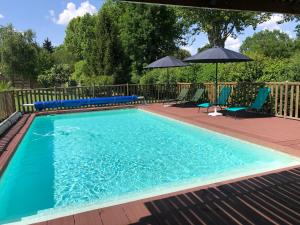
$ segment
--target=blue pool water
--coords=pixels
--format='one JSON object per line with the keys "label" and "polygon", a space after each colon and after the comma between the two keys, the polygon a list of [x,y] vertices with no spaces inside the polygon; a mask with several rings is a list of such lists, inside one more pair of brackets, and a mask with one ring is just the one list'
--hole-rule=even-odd
{"label": "blue pool water", "polygon": [[77,210],[84,206],[96,204],[103,205],[118,201],[141,198],[147,196],[164,193],[211,182],[298,164],[298,159],[278,152],[219,134],[135,109],[98,112],[78,113],[36,117],[0,181],[0,223],[20,220],[23,217],[45,215],[47,211],[53,213],[57,209],[73,208]]}

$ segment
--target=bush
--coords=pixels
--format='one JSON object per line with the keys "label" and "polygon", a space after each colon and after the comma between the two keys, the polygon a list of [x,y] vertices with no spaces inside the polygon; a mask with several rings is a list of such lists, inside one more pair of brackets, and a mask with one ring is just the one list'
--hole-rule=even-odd
{"label": "bush", "polygon": [[82,85],[86,86],[99,85],[110,85],[114,84],[114,78],[111,76],[90,76],[92,77],[87,77],[82,81]]}
{"label": "bush", "polygon": [[61,85],[66,83],[70,80],[71,72],[69,65],[64,64],[60,64],[58,65],[54,65],[50,70],[46,70],[45,72],[38,76],[38,82],[45,87],[61,86]]}
{"label": "bush", "polygon": [[12,87],[11,82],[1,81],[0,82],[0,91],[4,91],[12,89]]}

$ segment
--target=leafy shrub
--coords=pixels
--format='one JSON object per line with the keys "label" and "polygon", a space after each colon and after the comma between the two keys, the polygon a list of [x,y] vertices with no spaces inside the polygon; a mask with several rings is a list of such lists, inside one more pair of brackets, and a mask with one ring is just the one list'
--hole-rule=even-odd
{"label": "leafy shrub", "polygon": [[42,84],[45,87],[61,86],[61,85],[66,83],[70,80],[71,72],[69,65],[64,64],[60,64],[58,65],[54,65],[50,70],[46,70],[45,72],[38,76],[38,82]]}
{"label": "leafy shrub", "polygon": [[1,81],[0,82],[0,91],[3,91],[12,89],[12,87],[11,82]]}

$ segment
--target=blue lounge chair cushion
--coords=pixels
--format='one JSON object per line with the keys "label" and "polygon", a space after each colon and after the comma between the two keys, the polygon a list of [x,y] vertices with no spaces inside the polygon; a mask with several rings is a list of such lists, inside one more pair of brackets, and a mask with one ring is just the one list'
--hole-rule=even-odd
{"label": "blue lounge chair cushion", "polygon": [[270,88],[266,87],[262,88],[260,88],[255,100],[249,107],[241,107],[243,106],[232,107],[226,108],[226,111],[233,112],[235,112],[245,110],[254,110],[252,109],[258,110],[262,108],[266,101],[269,94],[271,90]]}
{"label": "blue lounge chair cushion", "polygon": [[206,108],[207,108],[211,107],[211,103],[203,103],[201,104],[196,105],[199,107]]}
{"label": "blue lounge chair cushion", "polygon": [[232,107],[224,109],[227,111],[234,112],[245,110],[249,107]]}

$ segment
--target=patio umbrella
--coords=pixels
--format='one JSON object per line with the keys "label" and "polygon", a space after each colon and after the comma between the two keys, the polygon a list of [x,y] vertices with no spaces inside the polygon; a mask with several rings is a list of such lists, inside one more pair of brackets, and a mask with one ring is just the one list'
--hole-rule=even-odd
{"label": "patio umbrella", "polygon": [[164,68],[177,67],[181,67],[188,66],[188,64],[181,61],[181,60],[174,58],[176,57],[171,56],[167,56],[153,62],[144,68],[147,68],[145,69],[158,68]]}
{"label": "patio umbrella", "polygon": [[[239,62],[243,62],[252,61],[252,59],[240,53],[227,49],[220,47],[215,47],[208,49],[201,52],[193,56],[184,59],[184,62],[199,63],[214,63],[216,64],[215,85],[215,104],[217,104],[218,88],[218,63],[226,63]],[[212,116],[222,115],[221,113],[217,113],[217,109],[215,106],[215,112],[213,113],[208,114]]]}
{"label": "patio umbrella", "polygon": [[167,74],[169,80],[169,72],[168,68],[177,67],[182,67],[189,66],[189,64],[185,63],[178,59],[172,56],[168,56],[161,58],[153,62],[144,68],[146,69],[163,68],[167,68]]}

